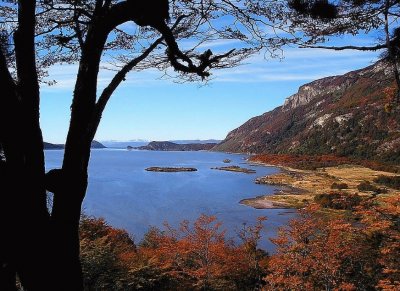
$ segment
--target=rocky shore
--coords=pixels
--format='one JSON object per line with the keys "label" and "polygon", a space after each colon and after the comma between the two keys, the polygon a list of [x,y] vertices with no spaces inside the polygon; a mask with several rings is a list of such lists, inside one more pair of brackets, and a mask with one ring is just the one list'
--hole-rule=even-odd
{"label": "rocky shore", "polygon": [[227,171],[238,172],[246,173],[249,174],[256,173],[256,171],[252,169],[244,168],[242,168],[238,166],[227,166],[223,167],[217,167],[211,168],[211,169]]}

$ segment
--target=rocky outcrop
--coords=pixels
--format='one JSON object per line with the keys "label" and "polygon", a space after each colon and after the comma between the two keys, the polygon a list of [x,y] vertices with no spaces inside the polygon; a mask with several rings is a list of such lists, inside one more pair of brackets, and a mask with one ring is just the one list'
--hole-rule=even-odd
{"label": "rocky outcrop", "polygon": [[250,174],[256,173],[256,171],[252,169],[244,168],[237,166],[226,166],[224,167],[214,167],[210,169],[212,169],[226,171],[234,172],[238,172]]}
{"label": "rocky outcrop", "polygon": [[392,71],[386,63],[380,61],[373,65],[363,69],[350,72],[343,75],[324,78],[311,82],[300,87],[297,93],[287,98],[282,106],[282,110],[292,110],[300,106],[306,105],[322,94],[326,95],[334,93],[339,94],[344,92],[362,77],[370,77],[375,76],[377,82],[386,81],[391,75]]}
{"label": "rocky outcrop", "polygon": [[252,153],[294,154],[306,154],[311,155],[330,154],[365,159],[371,159],[388,162],[400,163],[400,114],[385,112],[385,106],[387,99],[383,90],[394,85],[390,67],[381,61],[368,67],[339,76],[329,77],[314,81],[300,87],[297,93],[287,98],[283,106],[278,107],[271,111],[251,119],[239,127],[231,131],[224,140],[212,149],[218,151]]}

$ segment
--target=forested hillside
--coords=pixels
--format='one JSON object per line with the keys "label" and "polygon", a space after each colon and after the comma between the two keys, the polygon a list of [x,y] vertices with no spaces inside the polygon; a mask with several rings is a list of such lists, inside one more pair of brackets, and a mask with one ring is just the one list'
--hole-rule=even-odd
{"label": "forested hillside", "polygon": [[380,161],[396,163],[400,162],[400,115],[392,111],[388,103],[394,93],[392,76],[391,71],[384,62],[380,61],[368,67],[339,76],[328,77],[311,82],[300,87],[297,93],[287,98],[284,104],[269,112],[251,119],[236,129],[232,130],[222,142],[213,149],[220,151],[255,153],[298,154],[316,155],[330,154],[361,159],[372,159]]}

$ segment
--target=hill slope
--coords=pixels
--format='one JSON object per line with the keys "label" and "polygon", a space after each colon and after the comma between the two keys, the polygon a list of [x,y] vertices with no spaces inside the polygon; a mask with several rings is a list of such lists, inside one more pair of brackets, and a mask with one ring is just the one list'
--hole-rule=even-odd
{"label": "hill slope", "polygon": [[387,102],[383,89],[392,86],[391,70],[382,62],[378,62],[371,66],[339,76],[328,77],[311,82],[300,87],[297,93],[286,99],[284,105],[262,115],[253,118],[229,133],[225,139],[212,150],[220,151],[254,153],[299,154],[329,154],[399,163],[400,159],[400,117],[398,113],[386,113],[384,107]]}

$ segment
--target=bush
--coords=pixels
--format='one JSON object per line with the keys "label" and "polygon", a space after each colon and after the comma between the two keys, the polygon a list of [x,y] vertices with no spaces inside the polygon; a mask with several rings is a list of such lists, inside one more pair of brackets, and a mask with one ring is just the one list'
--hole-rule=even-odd
{"label": "bush", "polygon": [[378,194],[387,193],[387,190],[382,188],[379,188],[373,185],[368,181],[363,181],[365,182],[360,183],[357,187],[358,190],[362,192],[370,191],[375,193]]}
{"label": "bush", "polygon": [[345,183],[338,183],[334,182],[331,186],[331,189],[336,189],[340,190],[344,189],[348,189],[348,185]]}
{"label": "bush", "polygon": [[328,208],[342,210],[351,210],[355,207],[359,205],[362,199],[359,195],[355,194],[354,195],[350,194],[336,193],[329,193],[327,194],[319,194],[314,197],[314,202],[315,202],[325,208]]}
{"label": "bush", "polygon": [[400,176],[387,176],[381,175],[374,179],[374,183],[375,182],[379,184],[385,185],[385,186],[399,190],[400,190]]}

